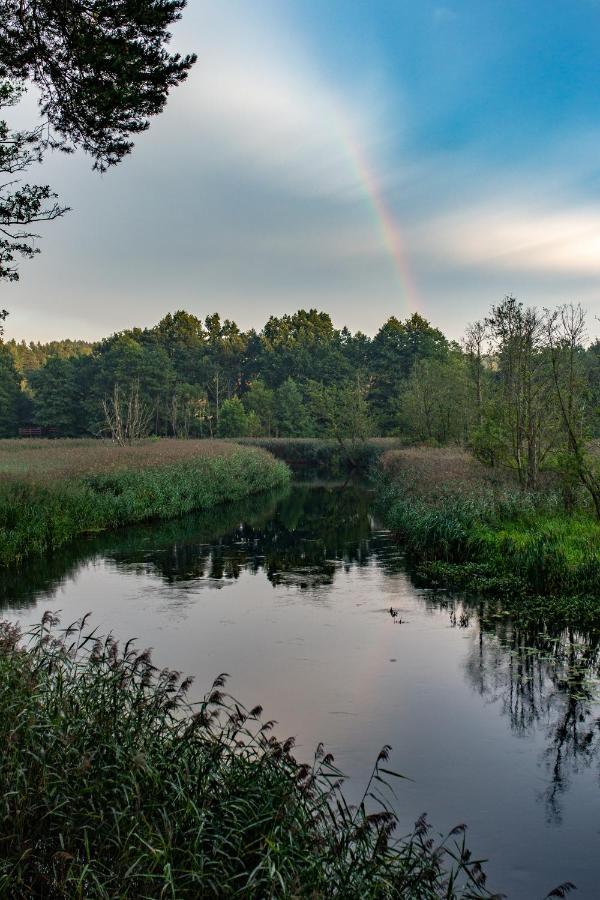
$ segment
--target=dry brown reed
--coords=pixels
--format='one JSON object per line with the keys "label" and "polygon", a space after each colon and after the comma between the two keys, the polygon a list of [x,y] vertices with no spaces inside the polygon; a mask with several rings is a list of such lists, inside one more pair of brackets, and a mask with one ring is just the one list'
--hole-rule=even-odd
{"label": "dry brown reed", "polygon": [[24,479],[39,482],[60,480],[95,474],[105,474],[117,471],[147,469],[202,458],[227,457],[236,452],[237,444],[215,440],[147,439],[124,447],[107,440],[85,439],[5,439],[0,441],[0,480]]}

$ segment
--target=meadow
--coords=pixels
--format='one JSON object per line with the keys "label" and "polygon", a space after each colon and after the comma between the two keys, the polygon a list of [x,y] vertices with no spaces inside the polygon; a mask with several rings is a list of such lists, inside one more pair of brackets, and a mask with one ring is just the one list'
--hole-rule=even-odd
{"label": "meadow", "polygon": [[460,589],[501,598],[516,612],[543,618],[558,618],[577,624],[600,625],[600,605],[595,598],[600,577],[600,525],[582,495],[569,515],[565,512],[561,490],[549,474],[537,492],[522,491],[510,471],[485,467],[464,450],[449,448],[406,448],[382,455],[379,485],[379,503],[388,524],[400,537],[417,567],[417,575],[427,584]]}
{"label": "meadow", "polygon": [[19,563],[31,554],[46,554],[63,546],[77,536],[144,521],[172,518],[195,510],[212,508],[220,504],[283,485],[290,479],[287,466],[259,448],[243,448],[223,441],[149,440],[125,447],[94,440],[20,441],[0,440],[0,565]]}

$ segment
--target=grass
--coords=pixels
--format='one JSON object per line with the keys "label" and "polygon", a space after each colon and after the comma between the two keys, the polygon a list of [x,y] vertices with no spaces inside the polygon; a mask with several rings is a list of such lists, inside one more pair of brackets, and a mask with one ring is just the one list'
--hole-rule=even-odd
{"label": "grass", "polygon": [[490,596],[501,595],[517,609],[530,614],[581,621],[582,615],[588,625],[600,626],[600,603],[594,599],[600,579],[600,525],[583,503],[572,516],[564,513],[560,496],[549,481],[536,495],[519,491],[508,473],[490,471],[460,450],[413,449],[384,455],[379,490],[379,503],[391,528],[400,535],[412,557],[419,562],[418,575],[431,584],[466,589]]}
{"label": "grass", "polygon": [[348,442],[342,446],[337,440],[316,438],[286,438],[263,437],[235,439],[243,445],[261,447],[284,461],[293,468],[339,476],[356,469],[366,471],[374,465],[383,453],[399,445],[399,440],[394,438],[370,438],[364,441]]}
{"label": "grass", "polygon": [[148,520],[173,518],[194,510],[207,509],[285,484],[290,479],[287,466],[259,448],[244,448],[220,441],[146,441],[139,445],[124,448],[103,442],[89,441],[0,441],[0,565],[19,563],[30,555],[49,553],[63,546],[79,535]]}
{"label": "grass", "polygon": [[235,453],[235,446],[229,442],[217,440],[197,440],[155,439],[151,438],[121,447],[108,440],[82,439],[37,440],[33,439],[0,439],[0,483],[12,479],[28,479],[43,483],[60,479],[75,478],[87,475],[155,468],[166,465],[205,459],[226,457]]}
{"label": "grass", "polygon": [[346,804],[334,760],[319,748],[311,765],[299,764],[292,754],[293,741],[274,738],[271,723],[262,721],[260,706],[248,712],[223,691],[225,676],[217,677],[208,695],[194,706],[185,699],[191,683],[174,672],[154,669],[148,651],[137,653],[130,642],[121,650],[112,638],[100,640],[84,621],[60,633],[48,614],[40,626],[23,639],[12,625],[0,624],[0,766],[0,895],[15,898],[81,898],[88,900],[220,897],[269,898],[398,898],[416,900],[489,897],[481,867],[465,849],[462,826],[445,839],[435,840],[424,818],[403,839],[392,836],[398,821],[388,805],[386,783],[396,774],[387,769],[387,746],[378,756],[362,802],[354,809]]}

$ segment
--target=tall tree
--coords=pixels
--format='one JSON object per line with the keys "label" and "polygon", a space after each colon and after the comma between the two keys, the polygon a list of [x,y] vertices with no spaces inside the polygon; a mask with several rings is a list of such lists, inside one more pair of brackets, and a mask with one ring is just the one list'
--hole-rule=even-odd
{"label": "tall tree", "polygon": [[0,437],[11,437],[17,434],[19,424],[20,390],[20,380],[11,354],[5,344],[0,341]]}
{"label": "tall tree", "polygon": [[87,400],[92,372],[92,362],[89,356],[66,358],[52,357],[41,367],[31,374],[30,385],[33,393],[34,415],[37,424],[57,430],[58,435],[65,437],[78,436],[87,433]]}
{"label": "tall tree", "polygon": [[432,358],[443,358],[448,350],[448,343],[442,332],[435,328],[425,319],[415,312],[411,317],[402,322],[395,317],[389,318],[380,329],[371,343],[371,359],[370,366],[373,377],[369,398],[376,420],[379,431],[384,434],[392,433],[397,423],[397,401],[403,385],[418,360]]}
{"label": "tall tree", "polygon": [[0,279],[17,279],[16,256],[30,257],[37,252],[29,226],[41,221],[56,218],[65,212],[48,185],[30,185],[20,181],[22,174],[50,148],[70,152],[79,147],[92,157],[94,168],[102,171],[118,163],[133,149],[133,137],[149,128],[149,119],[163,110],[170,90],[185,79],[196,57],[168,53],[169,29],[180,17],[186,0],[4,0],[0,0],[0,107],[5,109],[17,102],[29,82],[35,85],[39,95],[41,122],[28,131],[13,131],[3,118],[0,124]]}
{"label": "tall tree", "polygon": [[565,507],[570,511],[574,505],[573,482],[578,479],[591,497],[598,518],[600,518],[600,473],[588,450],[593,416],[588,407],[589,389],[585,376],[583,345],[586,335],[585,313],[579,305],[566,305],[553,312],[547,312],[545,323],[547,341],[550,349],[553,383],[562,421],[564,436],[564,451],[562,462]]}
{"label": "tall tree", "polygon": [[277,388],[288,378],[301,382],[309,379],[322,380],[329,383],[343,379],[351,371],[343,351],[343,341],[340,332],[335,329],[329,315],[314,309],[307,310],[302,309],[293,314],[280,317],[270,317],[260,335],[261,351],[259,361],[260,371],[269,387]]}
{"label": "tall tree", "polygon": [[499,421],[501,428],[500,433],[505,436],[504,461],[515,468],[522,486],[533,490],[537,487],[540,469],[550,452],[555,448],[557,439],[557,420],[555,408],[548,401],[551,384],[551,371],[544,343],[544,316],[532,308],[526,308],[512,296],[508,296],[498,305],[492,308],[490,317],[486,320],[497,359],[496,402],[489,410]]}
{"label": "tall tree", "polygon": [[278,437],[305,437],[314,433],[314,422],[311,421],[303,395],[297,383],[291,378],[287,378],[275,392],[275,418]]}

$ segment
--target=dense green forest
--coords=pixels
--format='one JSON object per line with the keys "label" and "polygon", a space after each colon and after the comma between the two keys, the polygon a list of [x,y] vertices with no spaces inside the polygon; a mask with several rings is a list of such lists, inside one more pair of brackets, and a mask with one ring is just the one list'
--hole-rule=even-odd
{"label": "dense green forest", "polygon": [[535,488],[541,470],[559,465],[580,479],[587,440],[600,435],[600,342],[587,343],[585,316],[580,307],[565,307],[552,312],[529,309],[508,296],[485,319],[470,326],[462,342],[453,342],[420,315],[386,321],[373,338],[334,327],[328,314],[312,309],[269,319],[261,331],[242,332],[234,322],[212,314],[204,320],[182,311],[167,315],[154,327],[120,332],[94,345],[73,341],[29,345],[8,340],[0,347],[1,434],[16,435],[20,426],[38,425],[59,436],[105,435],[124,440],[151,434],[167,436],[243,436],[322,437],[359,440],[370,435],[391,435],[432,444],[459,443],[471,447],[484,462],[514,467],[522,484]]}

